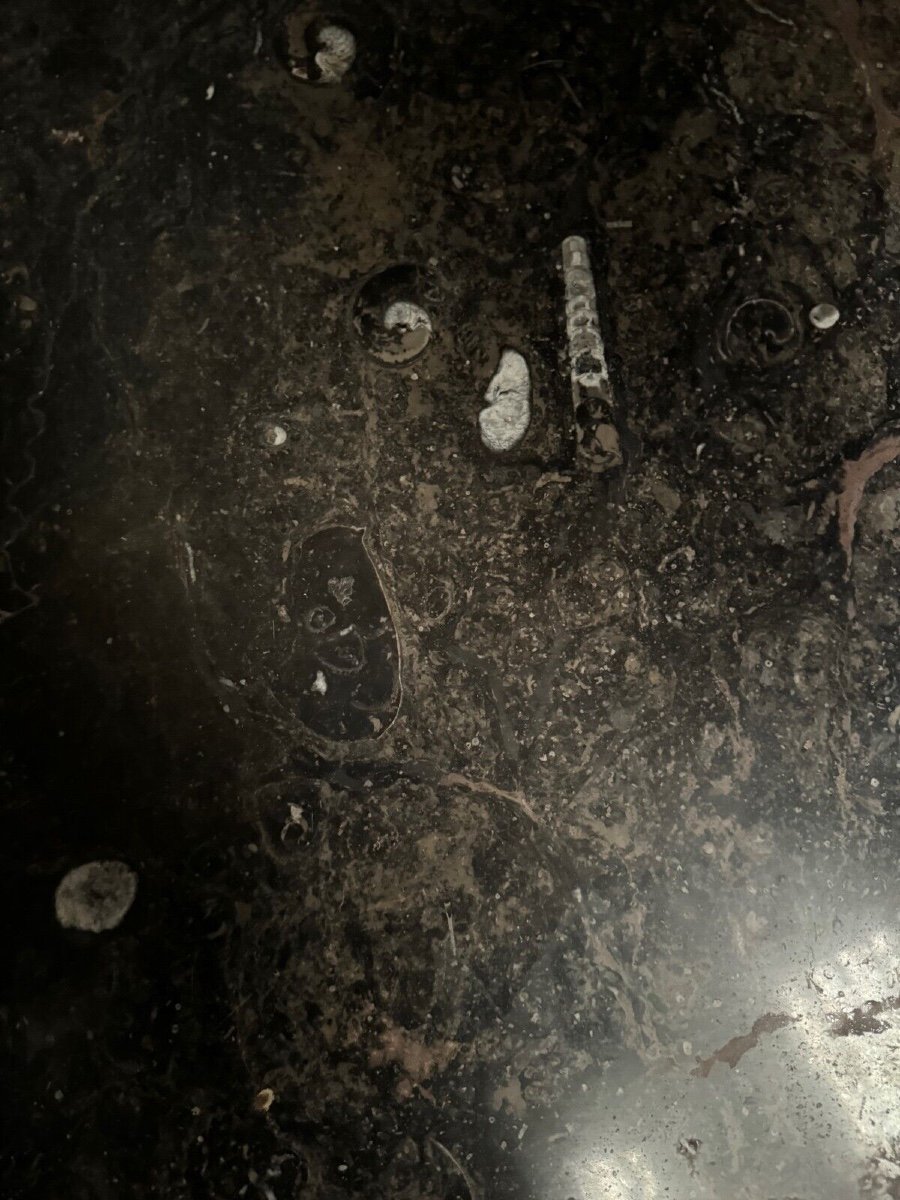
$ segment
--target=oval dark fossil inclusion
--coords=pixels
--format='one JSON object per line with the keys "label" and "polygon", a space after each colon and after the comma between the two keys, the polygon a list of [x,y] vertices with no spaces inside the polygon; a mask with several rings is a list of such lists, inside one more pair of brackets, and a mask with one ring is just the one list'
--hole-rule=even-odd
{"label": "oval dark fossil inclusion", "polygon": [[297,717],[314,732],[333,741],[351,741],[380,736],[394,722],[400,707],[400,651],[395,625],[377,570],[365,544],[364,529],[334,525],[312,534],[292,553],[287,593],[287,609],[292,646],[280,669],[282,692],[291,702]]}

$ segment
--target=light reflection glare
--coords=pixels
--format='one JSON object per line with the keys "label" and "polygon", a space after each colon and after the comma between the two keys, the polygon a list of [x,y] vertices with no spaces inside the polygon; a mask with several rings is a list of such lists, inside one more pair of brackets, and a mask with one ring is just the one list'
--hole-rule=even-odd
{"label": "light reflection glare", "polygon": [[[900,1011],[891,1006],[900,999],[900,931],[892,932],[873,912],[846,911],[826,935],[813,926],[815,955],[798,953],[800,937],[811,932],[808,918],[794,924],[794,937],[785,940],[786,914],[782,913],[781,935],[756,946],[751,954],[740,951],[727,978],[743,985],[748,965],[756,968],[757,995],[745,997],[742,1015],[723,1025],[734,1036],[744,1034],[747,1004],[759,1012],[788,1013],[796,1021],[760,1039],[733,1068],[716,1062],[707,1080],[690,1077],[693,1061],[672,1054],[669,1067],[643,1065],[624,1055],[590,1085],[576,1111],[567,1114],[575,1133],[568,1145],[558,1144],[573,1200],[715,1200],[752,1180],[760,1195],[788,1195],[802,1177],[822,1200],[843,1199],[851,1184],[855,1194],[868,1172],[875,1170],[882,1181],[900,1178],[894,1147],[900,1145]],[[837,1035],[835,1021],[873,1001],[886,1005],[882,1018],[888,1030]],[[709,1029],[724,1029],[709,996],[694,1014],[693,1046],[712,1054],[729,1037],[710,1038]],[[695,1164],[679,1151],[679,1139],[688,1136],[702,1140]],[[853,920],[856,936],[849,940],[843,925]]]}

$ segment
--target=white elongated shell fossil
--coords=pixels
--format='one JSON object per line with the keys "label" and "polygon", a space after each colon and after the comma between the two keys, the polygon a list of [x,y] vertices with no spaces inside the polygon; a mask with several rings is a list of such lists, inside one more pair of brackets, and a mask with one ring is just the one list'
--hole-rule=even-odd
{"label": "white elongated shell fossil", "polygon": [[528,429],[531,413],[531,384],[529,367],[524,357],[515,350],[503,350],[499,366],[488,387],[486,395],[487,407],[480,412],[478,420],[482,442],[490,451],[499,452],[510,450],[521,441]]}
{"label": "white elongated shell fossil", "polygon": [[596,292],[587,243],[583,237],[574,236],[565,239],[562,247],[564,276],[566,292],[566,318],[569,353],[573,384],[596,390],[608,384],[609,377],[602,337],[600,332]]}
{"label": "white elongated shell fossil", "polygon": [[119,925],[134,901],[137,888],[137,876],[126,864],[116,861],[95,861],[77,867],[67,873],[57,887],[55,895],[55,913],[62,927],[96,933],[110,930]]}
{"label": "white elongated shell fossil", "polygon": [[335,25],[326,25],[319,32],[319,48],[315,55],[315,62],[321,73],[319,82],[327,84],[335,84],[340,82],[348,72],[356,57],[356,39],[348,29]]}

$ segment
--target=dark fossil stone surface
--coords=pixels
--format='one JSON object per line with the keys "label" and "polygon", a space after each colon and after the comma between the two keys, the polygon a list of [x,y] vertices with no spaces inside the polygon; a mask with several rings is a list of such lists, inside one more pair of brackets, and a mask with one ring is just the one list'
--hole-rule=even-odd
{"label": "dark fossil stone surface", "polygon": [[[0,1193],[11,1200],[386,1200],[836,1200],[900,1194],[897,1082],[900,804],[900,15],[889,0],[597,0],[302,4],[259,2],[6,0],[2,36],[0,348],[4,370],[0,510],[0,885],[7,924],[0,975]],[[571,235],[588,239],[622,443],[622,466],[593,474],[577,461],[560,246]],[[527,361],[531,388],[528,433],[505,453],[484,448],[477,419],[505,348]],[[128,893],[104,918],[98,889],[78,891],[79,919],[57,918],[58,887],[86,864],[113,864]],[[818,304],[838,310],[826,328],[809,317]]]}

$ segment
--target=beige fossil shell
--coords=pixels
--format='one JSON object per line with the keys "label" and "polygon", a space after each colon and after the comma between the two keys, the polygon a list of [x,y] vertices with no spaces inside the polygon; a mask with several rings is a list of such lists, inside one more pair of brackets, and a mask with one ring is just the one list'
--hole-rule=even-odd
{"label": "beige fossil shell", "polygon": [[503,351],[498,368],[490,383],[485,398],[488,406],[480,412],[478,419],[482,442],[489,449],[495,452],[503,452],[513,448],[521,441],[528,429],[531,413],[530,401],[531,391],[530,371],[526,360],[518,351],[508,349]]}

